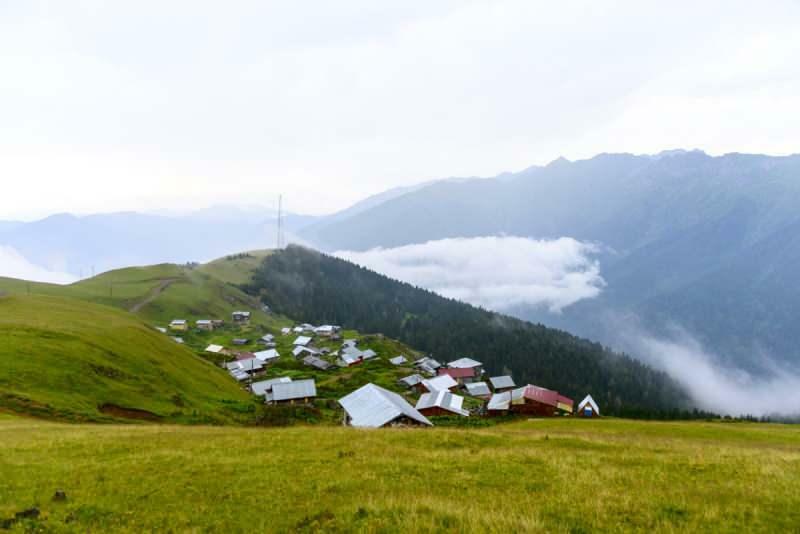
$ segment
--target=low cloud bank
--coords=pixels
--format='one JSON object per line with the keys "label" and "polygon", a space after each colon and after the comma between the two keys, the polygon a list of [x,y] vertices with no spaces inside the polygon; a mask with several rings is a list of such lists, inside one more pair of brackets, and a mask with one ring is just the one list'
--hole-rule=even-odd
{"label": "low cloud bank", "polygon": [[76,281],[76,277],[67,273],[51,271],[31,263],[14,249],[14,248],[0,245],[0,276],[23,279],[32,281],[45,282],[60,284],[67,284]]}
{"label": "low cloud bank", "polygon": [[516,237],[481,237],[445,239],[394,248],[378,248],[363,252],[339,251],[335,255],[399,280],[432,290],[442,295],[491,309],[503,311],[521,305],[543,307],[555,313],[580,300],[596,297],[606,284],[600,274],[599,262],[590,256],[598,251],[596,246],[565,237],[554,240],[538,240]]}
{"label": "low cloud bank", "polygon": [[670,337],[661,337],[630,329],[623,334],[632,353],[654,367],[664,370],[687,389],[700,408],[726,415],[785,416],[794,418],[800,416],[800,374],[795,370],[772,363],[763,375],[756,376],[746,371],[721,362],[720,358],[707,350],[689,333],[675,326]]}

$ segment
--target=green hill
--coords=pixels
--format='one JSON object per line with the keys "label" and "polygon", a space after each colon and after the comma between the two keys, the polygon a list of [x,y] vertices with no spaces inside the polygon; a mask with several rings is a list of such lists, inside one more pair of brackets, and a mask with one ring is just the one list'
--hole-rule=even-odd
{"label": "green hill", "polygon": [[0,299],[0,408],[38,416],[78,421],[104,421],[142,419],[181,422],[231,422],[247,419],[245,413],[252,410],[251,399],[225,373],[146,325],[130,314],[105,306],[63,297],[10,295]]}
{"label": "green hill", "polygon": [[217,279],[227,283],[239,286],[250,282],[254,273],[262,263],[264,258],[271,254],[273,250],[256,250],[228,256],[211,261],[198,267],[199,271],[209,275]]}

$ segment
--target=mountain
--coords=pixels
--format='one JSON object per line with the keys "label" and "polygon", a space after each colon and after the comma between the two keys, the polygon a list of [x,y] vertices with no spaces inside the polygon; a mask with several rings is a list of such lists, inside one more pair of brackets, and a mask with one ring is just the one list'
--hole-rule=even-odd
{"label": "mountain", "polygon": [[131,314],[108,307],[72,298],[35,295],[0,295],[0,401],[0,408],[42,417],[74,421],[110,422],[133,419],[176,422],[219,423],[236,421],[252,407],[250,398],[226,373],[142,322]]}
{"label": "mountain", "polygon": [[391,247],[445,238],[506,234],[541,239],[566,236],[601,245],[597,258],[607,285],[600,297],[571,306],[558,316],[537,309],[515,310],[516,314],[609,342],[616,342],[614,328],[607,317],[636,316],[645,328],[661,334],[676,324],[686,328],[724,361],[760,373],[762,356],[788,364],[800,364],[800,337],[793,325],[797,309],[794,279],[789,262],[800,255],[800,244],[793,234],[800,222],[800,156],[773,157],[761,155],[733,154],[713,157],[699,151],[678,150],[647,156],[604,154],[582,161],[557,160],[544,167],[534,167],[511,176],[454,183],[437,183],[392,199],[373,208],[317,229],[313,241],[326,250],[362,250],[378,247]]}
{"label": "mountain", "polygon": [[267,256],[245,289],[252,294],[259,295],[277,312],[313,323],[330,323],[367,332],[380,332],[445,361],[467,356],[483,361],[492,375],[512,373],[518,383],[535,383],[578,398],[589,392],[611,413],[631,415],[669,411],[690,406],[685,393],[668,377],[626,356],[612,352],[595,343],[574,337],[566,333],[473,307],[391,279],[345,261],[296,245]]}

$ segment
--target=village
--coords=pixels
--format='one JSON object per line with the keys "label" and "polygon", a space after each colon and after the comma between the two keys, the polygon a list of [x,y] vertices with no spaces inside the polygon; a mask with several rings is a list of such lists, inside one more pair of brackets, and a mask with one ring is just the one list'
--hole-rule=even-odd
{"label": "village", "polygon": [[[389,348],[378,351],[366,345],[387,342],[381,334],[363,336],[343,330],[340,326],[302,324],[277,328],[272,331],[261,325],[251,325],[251,311],[233,311],[229,323],[220,319],[197,319],[192,323],[186,319],[173,319],[168,326],[156,328],[183,345],[186,336],[194,336],[196,348],[200,354],[224,368],[233,380],[268,405],[312,406],[320,401],[321,382],[335,384],[338,392],[345,381],[350,389],[334,399],[343,424],[355,427],[374,428],[393,426],[432,426],[438,418],[490,418],[519,416],[538,417],[576,416],[581,417],[600,417],[600,410],[590,393],[576,406],[573,400],[553,390],[533,384],[517,385],[512,375],[489,376],[480,361],[465,356],[443,363],[428,355],[385,353]],[[364,379],[358,384],[359,374],[344,372],[370,366],[383,385]],[[207,337],[220,332],[225,332],[224,340],[205,344]]]}

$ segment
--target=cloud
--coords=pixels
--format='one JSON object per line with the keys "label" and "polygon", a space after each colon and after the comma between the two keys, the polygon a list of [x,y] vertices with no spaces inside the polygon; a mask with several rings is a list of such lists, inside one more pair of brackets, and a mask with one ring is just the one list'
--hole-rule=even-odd
{"label": "cloud", "polygon": [[800,416],[800,374],[784,365],[772,364],[766,374],[756,376],[744,370],[723,362],[718,356],[706,350],[698,340],[685,330],[674,326],[669,337],[656,336],[628,326],[622,336],[627,340],[626,344],[635,355],[647,363],[666,372],[685,387],[699,407],[718,413],[732,415],[765,415]]}
{"label": "cloud", "polygon": [[48,270],[44,268],[31,263],[13,248],[0,245],[0,276],[42,282],[46,282],[60,284],[67,284],[77,281],[75,277],[66,273]]}
{"label": "cloud", "polygon": [[432,290],[444,296],[501,311],[522,305],[543,307],[555,313],[580,300],[596,297],[606,284],[600,275],[599,263],[590,256],[597,251],[596,246],[565,237],[554,240],[536,240],[518,237],[481,237],[446,239],[388,249],[378,248],[364,252],[340,251],[334,255],[400,280]]}

